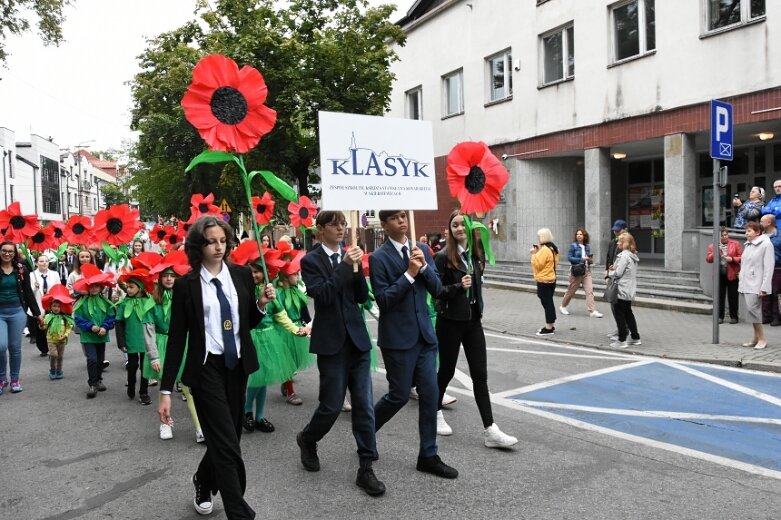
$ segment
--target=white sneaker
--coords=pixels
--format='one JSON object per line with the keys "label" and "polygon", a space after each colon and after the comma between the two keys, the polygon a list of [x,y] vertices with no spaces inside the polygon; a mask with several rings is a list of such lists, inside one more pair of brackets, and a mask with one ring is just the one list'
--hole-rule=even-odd
{"label": "white sneaker", "polygon": [[598,311],[595,310],[590,313],[590,317],[595,318],[602,318],[603,316],[603,314]]}
{"label": "white sneaker", "polygon": [[608,336],[609,339],[613,341],[617,341],[619,337],[618,334],[612,334]]}
{"label": "white sneaker", "polygon": [[560,306],[559,311],[564,315],[569,315],[570,313],[565,306]]}
{"label": "white sneaker", "polygon": [[457,402],[457,398],[446,393],[443,396],[442,403],[441,403],[443,407],[447,407]]}
{"label": "white sneaker", "polygon": [[30,335],[29,329],[26,326],[24,329],[24,335],[25,337],[29,337]]}
{"label": "white sneaker", "polygon": [[494,422],[491,426],[485,429],[484,438],[485,446],[491,448],[506,448],[516,444],[518,440],[516,437],[508,435],[502,432]]}
{"label": "white sneaker", "polygon": [[616,340],[610,344],[610,347],[623,349],[628,347],[626,346],[628,346],[626,341],[622,341]]}
{"label": "white sneaker", "polygon": [[202,431],[200,430],[196,430],[196,443],[204,443],[205,441],[205,437]]}
{"label": "white sneaker", "polygon": [[168,440],[173,438],[173,434],[171,426],[167,424],[160,424],[160,434],[159,432],[160,439],[164,440]]}
{"label": "white sneaker", "polygon": [[349,401],[347,397],[345,397],[343,405],[341,409],[342,412],[350,412],[352,409],[351,403]]}
{"label": "white sneaker", "polygon": [[452,435],[453,431],[451,427],[447,423],[444,418],[443,412],[440,409],[437,413],[437,435],[447,436]]}
{"label": "white sneaker", "polygon": [[613,336],[618,337],[618,330],[616,330],[612,332],[607,334],[607,336],[611,339],[613,339]]}
{"label": "white sneaker", "polygon": [[631,339],[630,337],[627,341],[628,345],[640,346],[642,343],[640,338],[636,339]]}
{"label": "white sneaker", "polygon": [[410,396],[409,394],[410,399],[413,399],[418,400],[419,398],[419,396],[417,392],[416,387],[412,387],[410,391]]}

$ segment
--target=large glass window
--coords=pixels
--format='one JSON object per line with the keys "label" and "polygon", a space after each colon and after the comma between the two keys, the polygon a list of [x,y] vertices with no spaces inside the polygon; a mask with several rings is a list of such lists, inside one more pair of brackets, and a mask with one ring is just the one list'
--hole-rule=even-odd
{"label": "large glass window", "polygon": [[442,77],[443,83],[443,90],[444,104],[443,108],[444,116],[448,116],[460,114],[464,112],[463,89],[463,70],[459,70]]}
{"label": "large glass window", "polygon": [[613,62],[617,62],[653,51],[656,47],[655,30],[655,9],[654,0],[633,0],[617,3],[610,7],[610,14],[613,38]]}
{"label": "large glass window", "polygon": [[489,101],[495,101],[509,98],[512,94],[511,50],[507,50],[486,60],[488,73]]}
{"label": "large glass window", "polygon": [[43,206],[46,212],[60,213],[60,195],[59,172],[59,165],[56,161],[41,155],[41,190]]}
{"label": "large glass window", "polygon": [[406,116],[410,119],[420,120],[423,118],[422,113],[422,87],[418,87],[406,92]]}
{"label": "large glass window", "polygon": [[574,63],[574,28],[572,24],[556,30],[541,37],[543,66],[542,68],[543,72],[542,85],[548,84],[574,77],[575,64]]}
{"label": "large glass window", "polygon": [[712,31],[732,26],[744,24],[761,17],[765,16],[766,12],[765,6],[766,0],[704,0],[705,4],[706,25],[707,31]]}

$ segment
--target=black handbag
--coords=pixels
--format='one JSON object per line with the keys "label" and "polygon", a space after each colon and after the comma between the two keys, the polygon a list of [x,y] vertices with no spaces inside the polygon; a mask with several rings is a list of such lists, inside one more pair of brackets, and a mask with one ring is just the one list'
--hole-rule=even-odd
{"label": "black handbag", "polygon": [[586,273],[587,268],[585,263],[577,263],[579,264],[574,264],[572,265],[570,270],[572,275],[576,277],[584,276]]}
{"label": "black handbag", "polygon": [[607,282],[606,288],[604,292],[604,300],[612,304],[618,302],[618,286],[617,282],[609,278]]}

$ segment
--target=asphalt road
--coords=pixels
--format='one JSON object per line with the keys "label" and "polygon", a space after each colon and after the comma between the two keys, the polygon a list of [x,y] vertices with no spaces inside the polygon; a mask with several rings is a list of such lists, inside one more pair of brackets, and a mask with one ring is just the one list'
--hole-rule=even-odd
{"label": "asphalt road", "polygon": [[[417,403],[413,400],[377,435],[380,458],[374,469],[389,490],[384,497],[370,498],[354,485],[357,458],[346,412],[320,445],[321,472],[310,474],[301,468],[295,438],[316,405],[317,375],[313,368],[297,376],[296,387],[305,404],[296,408],[285,403],[277,388],[269,389],[267,417],[276,427],[274,434],[252,433],[241,438],[249,482],[246,497],[261,518],[511,518],[516,519],[779,518],[781,496],[781,462],[771,456],[751,459],[751,446],[762,446],[762,452],[781,454],[780,396],[781,379],[739,380],[733,373],[710,375],[750,392],[729,387],[713,401],[733,411],[712,408],[684,409],[680,395],[702,392],[703,378],[667,364],[658,369],[682,372],[682,378],[663,378],[649,372],[653,359],[527,340],[493,334],[489,338],[489,384],[494,394],[494,418],[503,430],[521,439],[514,449],[503,451],[484,448],[479,416],[469,390],[468,372],[463,356],[450,392],[460,400],[445,413],[455,435],[439,439],[441,457],[461,472],[453,482],[417,472]],[[39,519],[176,519],[199,518],[192,509],[192,487],[189,480],[201,456],[184,402],[174,401],[174,440],[160,441],[155,410],[127,400],[119,351],[108,348],[112,366],[104,378],[109,390],[92,400],[86,400],[86,368],[75,337],[65,353],[65,380],[48,381],[48,360],[37,357],[36,347],[24,343],[23,393],[0,395],[0,462],[4,471],[0,509],[2,518]],[[648,409],[664,415],[657,424],[754,424],[745,428],[701,427],[692,449],[683,430],[634,426]],[[700,451],[710,446],[708,430],[750,453],[743,459],[733,453]],[[375,399],[388,388],[382,370],[374,374]],[[219,497],[212,518],[225,518]],[[745,399],[752,396],[761,401],[756,408],[746,407]],[[657,397],[645,400],[636,397],[648,393]],[[663,432],[655,439],[653,429]]]}

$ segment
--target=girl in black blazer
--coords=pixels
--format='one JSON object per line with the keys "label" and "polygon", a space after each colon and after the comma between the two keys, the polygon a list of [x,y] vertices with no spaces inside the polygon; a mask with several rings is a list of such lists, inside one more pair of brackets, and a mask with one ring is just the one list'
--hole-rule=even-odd
{"label": "girl in black blazer", "polygon": [[227,223],[213,216],[205,216],[196,221],[188,232],[185,248],[192,270],[177,280],[173,289],[170,324],[158,413],[162,423],[172,425],[170,395],[187,345],[182,382],[190,388],[204,435],[207,449],[192,480],[195,490],[194,507],[199,514],[209,514],[212,510],[212,494],[220,493],[228,519],[252,519],[256,514],[243,498],[246,485],[245,467],[241,455],[240,444],[247,376],[258,369],[257,355],[249,333],[260,321],[265,305],[275,297],[274,288],[268,284],[256,302],[252,276],[248,268],[226,264],[225,259],[234,244],[233,231]]}
{"label": "girl in black blazer", "polygon": [[437,315],[436,330],[439,346],[440,367],[438,373],[439,394],[437,420],[437,434],[442,435],[452,435],[452,430],[444,418],[441,402],[447,387],[454,375],[460,347],[463,344],[472,380],[475,399],[485,428],[484,442],[487,447],[504,448],[514,445],[518,440],[514,437],[503,433],[493,421],[487,378],[486,342],[481,321],[483,306],[481,286],[484,261],[484,253],[477,234],[473,233],[472,250],[468,250],[467,232],[462,214],[457,210],[451,214],[448,225],[449,230],[445,248],[436,255],[435,262],[442,285],[442,291],[437,300]]}

